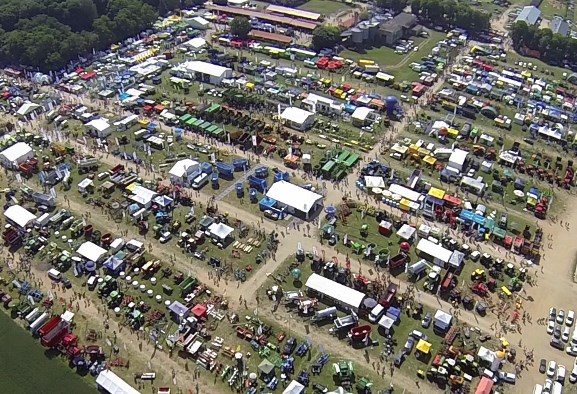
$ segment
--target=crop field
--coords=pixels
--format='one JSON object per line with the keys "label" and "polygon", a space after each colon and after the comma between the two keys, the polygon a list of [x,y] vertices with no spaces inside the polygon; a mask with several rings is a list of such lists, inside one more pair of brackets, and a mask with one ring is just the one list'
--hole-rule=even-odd
{"label": "crop field", "polygon": [[[0,392],[16,394],[24,393],[50,393],[54,394],[75,393],[97,393],[97,389],[77,375],[61,362],[54,360],[49,351],[44,351],[28,333],[22,329],[5,314],[0,313],[0,357],[3,361],[0,370]],[[35,371],[33,380],[26,371]]]}

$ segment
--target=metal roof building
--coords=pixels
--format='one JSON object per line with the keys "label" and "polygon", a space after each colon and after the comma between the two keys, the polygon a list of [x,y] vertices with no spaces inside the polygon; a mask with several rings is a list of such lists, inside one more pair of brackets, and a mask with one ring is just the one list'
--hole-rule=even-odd
{"label": "metal roof building", "polygon": [[567,36],[569,35],[570,29],[568,22],[561,17],[560,16],[556,16],[554,17],[553,17],[550,23],[550,28],[554,34],[560,34],[566,37]]}
{"label": "metal roof building", "polygon": [[527,23],[527,25],[535,25],[541,16],[541,9],[540,11],[537,7],[531,6],[526,6],[517,17],[515,20],[515,22],[523,21]]}

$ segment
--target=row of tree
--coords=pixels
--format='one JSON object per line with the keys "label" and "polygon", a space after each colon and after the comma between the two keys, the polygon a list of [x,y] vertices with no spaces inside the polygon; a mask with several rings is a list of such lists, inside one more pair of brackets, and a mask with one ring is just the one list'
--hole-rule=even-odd
{"label": "row of tree", "polygon": [[446,28],[459,27],[473,33],[489,29],[490,25],[491,14],[474,8],[464,2],[458,2],[454,0],[410,0],[411,11],[422,20],[427,21],[433,25],[440,25]]}
{"label": "row of tree", "polygon": [[537,25],[528,25],[523,21],[518,21],[511,27],[511,38],[516,49],[521,51],[527,49],[539,52],[540,58],[544,61],[553,64],[562,64],[565,60],[571,63],[577,63],[577,40],[558,34],[554,34],[551,29],[547,28],[540,29]]}
{"label": "row of tree", "polygon": [[[158,16],[180,6],[180,0],[3,0],[0,4],[0,55],[5,63],[21,64],[35,67],[45,71],[61,69],[71,60],[93,51],[103,49],[114,43],[135,35],[152,25]],[[203,0],[185,0],[183,5],[191,5]]]}

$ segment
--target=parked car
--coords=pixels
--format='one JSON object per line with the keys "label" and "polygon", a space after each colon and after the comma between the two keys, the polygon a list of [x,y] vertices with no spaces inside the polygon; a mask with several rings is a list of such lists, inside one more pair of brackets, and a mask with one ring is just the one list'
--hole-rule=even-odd
{"label": "parked car", "polygon": [[546,379],[545,383],[543,387],[543,393],[550,393],[552,389],[553,383],[554,382],[550,379]]}
{"label": "parked car", "polygon": [[569,377],[569,382],[573,384],[575,384],[577,381],[577,365],[574,365],[574,366],[571,373]]}
{"label": "parked car", "polygon": [[550,360],[547,369],[546,374],[548,377],[553,378],[555,375],[557,368],[557,364],[554,360]]}
{"label": "parked car", "polygon": [[550,341],[550,346],[551,346],[556,349],[563,351],[564,349],[563,343],[558,339],[553,337]]}
{"label": "parked car", "polygon": [[395,357],[394,363],[395,367],[400,368],[404,361],[406,356],[406,352],[402,351]]}
{"label": "parked car", "polygon": [[573,356],[577,356],[577,346],[567,346],[565,349],[565,351],[568,355]]}
{"label": "parked car", "polygon": [[510,384],[515,384],[516,380],[516,375],[513,373],[506,373],[508,372],[499,371],[499,380],[503,381]]}
{"label": "parked car", "polygon": [[429,328],[432,322],[432,316],[430,313],[426,313],[424,317],[421,322],[421,326],[424,328]]}
{"label": "parked car", "polygon": [[543,374],[546,372],[547,367],[547,363],[545,359],[542,359],[540,360],[539,371],[542,375]]}
{"label": "parked car", "polygon": [[550,308],[549,316],[549,320],[551,321],[555,321],[557,314],[556,309],[553,307]]}
{"label": "parked car", "polygon": [[555,338],[560,339],[561,337],[561,330],[559,326],[555,326],[553,335],[554,335]]}
{"label": "parked car", "polygon": [[405,352],[408,354],[410,354],[415,345],[415,341],[412,337],[408,337],[406,342],[405,343],[403,350]]}
{"label": "parked car", "polygon": [[566,326],[570,327],[573,326],[573,325],[575,321],[575,313],[573,310],[569,310],[566,317],[565,322]]}
{"label": "parked car", "polygon": [[289,356],[293,353],[296,348],[297,344],[297,342],[295,338],[294,337],[290,337],[287,341],[284,347],[283,354]]}
{"label": "parked car", "polygon": [[556,318],[556,322],[559,324],[564,324],[565,316],[564,310],[560,309],[557,314]]}
{"label": "parked car", "polygon": [[168,232],[170,231],[166,231],[162,233],[159,239],[160,243],[167,243],[172,237],[172,233]]}
{"label": "parked car", "polygon": [[554,331],[555,327],[555,322],[550,320],[549,320],[547,328],[547,334],[552,335]]}
{"label": "parked car", "polygon": [[568,342],[569,340],[570,335],[571,331],[571,327],[567,326],[566,326],[563,331],[561,337],[562,341],[564,342]]}
{"label": "parked car", "polygon": [[565,380],[566,372],[566,367],[563,365],[559,365],[557,368],[557,372],[556,379],[559,383],[563,384]]}

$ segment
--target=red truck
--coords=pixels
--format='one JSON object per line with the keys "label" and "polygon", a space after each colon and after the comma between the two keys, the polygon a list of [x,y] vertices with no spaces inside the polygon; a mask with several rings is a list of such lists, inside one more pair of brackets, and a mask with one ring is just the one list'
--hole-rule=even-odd
{"label": "red truck", "polygon": [[390,283],[385,293],[380,297],[379,302],[383,307],[387,308],[392,305],[394,304],[396,295],[397,293],[398,287],[395,283]]}

